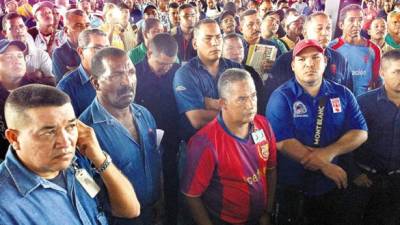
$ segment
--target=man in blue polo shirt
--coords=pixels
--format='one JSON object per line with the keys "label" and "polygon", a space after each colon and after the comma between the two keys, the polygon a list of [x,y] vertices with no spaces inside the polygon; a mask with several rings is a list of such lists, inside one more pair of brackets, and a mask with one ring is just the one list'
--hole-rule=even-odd
{"label": "man in blue polo shirt", "polygon": [[[324,53],[328,61],[324,73],[324,78],[346,86],[352,91],[352,78],[348,64],[342,55],[331,48],[327,47],[331,40],[332,30],[332,23],[329,15],[323,12],[317,12],[308,16],[305,21],[303,34],[304,34],[305,39],[312,39],[317,41],[324,49]],[[268,100],[273,91],[285,82],[294,77],[294,73],[290,66],[292,59],[293,52],[291,51],[280,56],[272,67],[271,74],[266,83],[267,100]]]}
{"label": "man in blue polo shirt", "polygon": [[[350,203],[354,205],[355,215],[358,215],[358,219],[363,218],[363,221],[357,220],[358,224],[374,225],[377,224],[394,225],[400,223],[399,211],[400,209],[400,197],[399,193],[400,183],[400,137],[399,139],[400,125],[399,109],[400,107],[400,50],[392,50],[384,54],[382,58],[380,73],[385,82],[383,86],[358,97],[358,102],[367,122],[369,130],[369,136],[367,142],[354,152],[355,165],[353,166],[354,182],[357,185],[353,191],[353,196],[349,199]],[[357,199],[359,204],[354,204]]]}
{"label": "man in blue polo shirt", "polygon": [[177,122],[179,119],[173,88],[173,77],[180,65],[176,63],[178,48],[176,41],[172,36],[166,33],[162,33],[156,35],[153,39],[149,41],[148,46],[147,57],[138,64],[136,66],[137,82],[135,102],[147,108],[153,115],[158,128],[164,130],[164,135],[161,144],[163,151],[162,159],[163,165],[163,174],[168,179],[164,179],[164,190],[165,196],[167,224],[176,224],[177,212],[178,177],[177,166],[177,153],[179,146],[178,128],[179,124]]}
{"label": "man in blue polo shirt", "polygon": [[[344,86],[323,79],[323,74],[327,61],[324,55],[324,49],[315,40],[303,40],[295,45],[293,52],[293,58],[291,66],[294,72],[295,76],[272,93],[266,109],[266,114],[271,124],[277,139],[277,147],[280,152],[278,168],[278,185],[280,189],[278,193],[278,202],[283,225],[292,220],[296,224],[322,225],[327,224],[346,224],[345,207],[341,202],[342,194],[339,189],[347,188],[347,173],[337,164],[343,155],[354,150],[367,139],[367,129],[365,121],[353,94]],[[294,195],[303,200],[296,203],[288,202]],[[288,207],[296,207],[296,212],[303,210],[303,215],[291,215],[294,211]],[[294,205],[302,201],[304,205]]]}
{"label": "man in blue polo shirt", "polygon": [[66,13],[65,18],[65,25],[64,30],[67,35],[67,40],[64,44],[59,47],[55,49],[52,55],[53,65],[53,73],[58,81],[63,77],[65,73],[74,69],[80,64],[80,59],[78,54],[76,50],[78,43],[78,37],[80,33],[90,25],[89,18],[83,10],[77,9],[71,9]]}
{"label": "man in blue polo shirt", "polygon": [[89,29],[84,31],[79,35],[78,46],[77,51],[81,59],[81,63],[78,68],[75,69],[62,78],[56,87],[69,95],[76,115],[79,116],[91,103],[95,97],[96,93],[95,90],[90,81],[90,61],[95,53],[99,50],[110,45],[106,33],[98,29]]}
{"label": "man in blue polo shirt", "polygon": [[136,191],[141,207],[141,215],[136,219],[128,220],[112,217],[113,224],[147,225],[158,224],[153,215],[158,215],[158,202],[160,198],[161,188],[161,156],[156,143],[156,124],[154,119],[148,110],[143,107],[133,103],[136,89],[136,69],[126,53],[122,49],[108,47],[101,50],[96,53],[92,59],[91,64],[91,68],[92,74],[91,81],[96,90],[96,97],[92,103],[82,114],[80,118],[83,122],[92,127],[95,131],[101,147],[110,154],[115,163],[134,186],[137,187]]}
{"label": "man in blue polo shirt", "polygon": [[241,68],[241,65],[229,60],[221,58],[222,50],[222,35],[218,24],[215,20],[209,19],[203,19],[195,26],[194,33],[194,45],[197,51],[198,56],[192,59],[186,64],[177,70],[173,81],[174,91],[180,116],[180,135],[183,140],[187,140],[199,129],[216,117],[220,109],[218,102],[219,98],[217,88],[217,82],[220,74],[229,68]]}

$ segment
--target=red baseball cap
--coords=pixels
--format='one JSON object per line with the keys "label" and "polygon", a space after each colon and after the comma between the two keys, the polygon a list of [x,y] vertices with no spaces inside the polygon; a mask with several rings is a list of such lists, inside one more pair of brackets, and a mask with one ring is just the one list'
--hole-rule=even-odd
{"label": "red baseball cap", "polygon": [[297,56],[300,52],[309,47],[315,47],[320,53],[324,53],[324,49],[317,41],[310,39],[306,39],[308,40],[302,40],[298,42],[295,46],[293,50],[293,57]]}

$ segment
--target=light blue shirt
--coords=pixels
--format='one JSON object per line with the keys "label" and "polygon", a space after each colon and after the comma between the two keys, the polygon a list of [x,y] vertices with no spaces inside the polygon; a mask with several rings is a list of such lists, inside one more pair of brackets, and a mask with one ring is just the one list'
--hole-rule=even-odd
{"label": "light blue shirt", "polygon": [[[1,192],[0,205],[0,224],[10,225],[17,224],[42,225],[108,225],[104,212],[98,212],[99,208],[96,199],[91,198],[76,179],[74,175],[74,170],[71,166],[63,172],[66,183],[66,189],[37,175],[26,168],[17,158],[12,148],[9,148],[4,162],[0,166],[0,188]],[[75,161],[82,165],[82,158],[79,158]]]}

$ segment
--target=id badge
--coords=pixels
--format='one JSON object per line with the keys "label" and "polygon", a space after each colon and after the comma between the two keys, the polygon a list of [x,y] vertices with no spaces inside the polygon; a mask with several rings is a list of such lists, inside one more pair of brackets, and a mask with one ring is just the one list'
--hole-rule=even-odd
{"label": "id badge", "polygon": [[94,180],[88,173],[85,169],[77,169],[76,172],[75,176],[76,178],[91,198],[93,198],[99,193],[100,189],[100,188],[96,183]]}
{"label": "id badge", "polygon": [[255,144],[258,144],[264,141],[266,141],[266,138],[264,133],[262,129],[258,129],[260,130],[257,130],[251,133],[253,140]]}

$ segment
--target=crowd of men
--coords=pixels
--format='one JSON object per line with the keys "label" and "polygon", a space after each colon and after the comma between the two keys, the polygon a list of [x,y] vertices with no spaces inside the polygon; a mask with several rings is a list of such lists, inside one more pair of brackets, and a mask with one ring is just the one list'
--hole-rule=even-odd
{"label": "crowd of men", "polygon": [[384,0],[342,1],[336,22],[325,11],[325,0],[104,0],[60,0],[48,1],[26,0],[3,0],[2,5],[0,46],[0,224],[165,225],[396,225],[400,222],[400,0]]}

